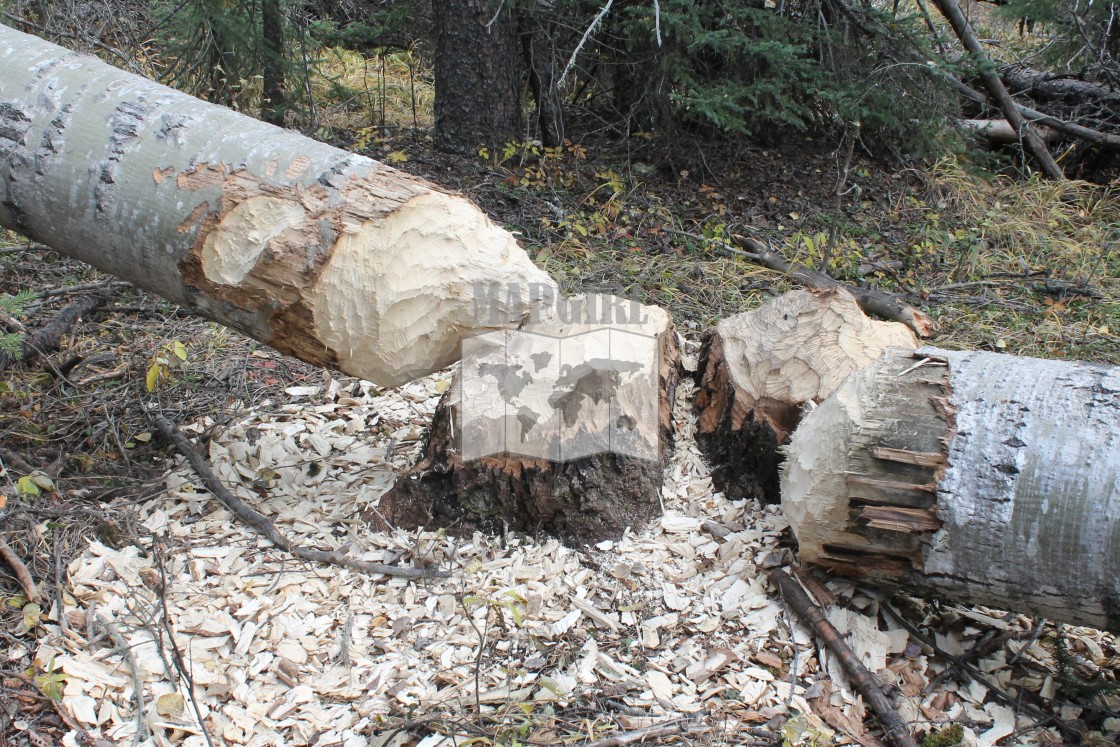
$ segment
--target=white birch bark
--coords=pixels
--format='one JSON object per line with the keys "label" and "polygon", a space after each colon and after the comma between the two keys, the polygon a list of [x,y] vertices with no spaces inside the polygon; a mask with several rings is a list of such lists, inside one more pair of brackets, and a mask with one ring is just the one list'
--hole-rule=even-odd
{"label": "white birch bark", "polygon": [[[538,298],[556,298],[553,280],[535,267],[514,239],[469,202],[395,169],[205,102],[0,25],[0,224],[291,354],[383,384],[397,384],[453,362],[463,337],[521,320],[532,288]],[[477,290],[499,281],[503,291],[480,301]],[[520,296],[506,291],[512,282]]]}
{"label": "white birch bark", "polygon": [[828,400],[802,421],[789,446],[782,476],[783,506],[798,538],[802,558],[852,576],[891,583],[960,600],[1113,630],[1120,630],[1120,368],[977,352],[953,352],[924,347],[916,352],[895,350],[847,380]]}

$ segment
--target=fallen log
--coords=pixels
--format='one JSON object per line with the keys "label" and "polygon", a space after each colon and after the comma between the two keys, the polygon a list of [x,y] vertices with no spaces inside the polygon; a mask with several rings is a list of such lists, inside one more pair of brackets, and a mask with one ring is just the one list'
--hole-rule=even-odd
{"label": "fallen log", "polygon": [[779,446],[785,443],[800,421],[804,404],[821,402],[852,372],[866,366],[889,346],[918,347],[917,337],[901,323],[871,320],[860,309],[855,298],[841,287],[822,291],[797,290],[787,293],[754,310],[722,320],[706,337],[699,358],[696,406],[699,410],[697,440],[711,467],[715,486],[732,498],[750,497],[773,503],[778,501]]}
{"label": "fallen log", "polygon": [[1120,90],[1108,85],[1031,69],[1020,66],[1006,66],[998,72],[1008,88],[1019,94],[1024,94],[1036,100],[1045,101],[1060,101],[1070,104],[1082,104],[1087,103],[1106,107],[1115,112],[1120,112]]}
{"label": "fallen log", "polygon": [[458,374],[438,405],[421,460],[393,486],[367,518],[375,527],[451,527],[457,530],[547,532],[573,544],[619,537],[627,527],[639,525],[658,512],[663,463],[671,442],[671,415],[678,375],[678,340],[668,315],[662,310],[603,294],[566,299],[555,318],[467,341]]}
{"label": "fallen log", "polygon": [[1064,178],[1064,174],[1043,142],[1033,130],[1017,107],[998,75],[985,67],[988,59],[970,24],[955,0],[933,0],[934,4],[950,24],[963,46],[975,59],[980,66],[978,74],[993,101],[1000,109],[1015,131],[1020,134],[1025,150],[1033,156],[1046,176],[1051,179],[1060,180]]}
{"label": "fallen log", "polygon": [[[959,126],[967,132],[995,144],[1015,144],[1020,142],[1021,138],[1020,133],[1005,119],[966,119],[958,121]],[[1049,143],[1059,138],[1059,132],[1044,125],[1037,128],[1037,134],[1044,142]]]}
{"label": "fallen log", "polygon": [[[473,204],[403,172],[203,101],[0,25],[0,224],[133,283],[191,311],[238,330],[285,353],[385,385],[398,384],[451,363],[458,357],[460,340],[482,330],[514,325],[531,309],[526,297],[556,295],[553,280],[534,266],[512,235],[495,225]],[[479,291],[497,283],[518,290],[482,304]]]}
{"label": "fallen log", "polygon": [[[1058,131],[1070,137],[1077,138],[1110,149],[1120,149],[1120,135],[1105,133],[1075,123],[1062,120],[1026,106],[1018,102],[1014,102],[1016,108],[1026,120]],[[949,72],[941,68],[934,68],[942,78],[964,96],[975,103],[988,104],[988,97],[964,83]]]}
{"label": "fallen log", "polygon": [[851,377],[803,422],[790,441],[781,477],[782,505],[799,542],[801,559],[850,577],[898,586],[907,590],[1116,631],[1120,630],[1120,368],[1074,362],[1042,360],[979,352],[953,352],[923,347],[917,351],[893,350]]}

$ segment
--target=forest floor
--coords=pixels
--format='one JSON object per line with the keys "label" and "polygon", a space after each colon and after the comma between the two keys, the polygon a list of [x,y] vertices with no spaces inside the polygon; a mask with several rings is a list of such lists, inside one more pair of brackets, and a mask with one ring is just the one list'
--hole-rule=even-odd
{"label": "forest floor", "polygon": [[[750,309],[794,286],[788,279],[726,251],[734,234],[762,240],[790,259],[823,268],[844,282],[873,284],[902,295],[941,324],[928,343],[944,347],[989,349],[1024,355],[1120,363],[1120,195],[1106,188],[984,175],[955,160],[905,170],[866,160],[857,149],[846,177],[840,178],[842,154],[812,141],[777,145],[664,143],[637,136],[619,143],[589,135],[556,149],[514,142],[498,153],[451,156],[434,150],[424,133],[406,133],[358,142],[368,154],[466,195],[521,238],[532,256],[568,290],[608,288],[670,310],[680,330],[693,341],[722,317]],[[0,248],[0,293],[30,292],[18,318],[34,329],[95,285],[113,288],[112,298],[73,329],[56,352],[0,372],[0,534],[42,587],[45,598],[38,611],[30,607],[6,565],[0,568],[0,746],[55,744],[89,726],[55,705],[71,677],[41,654],[51,636],[105,638],[105,633],[69,628],[63,611],[74,606],[70,576],[92,540],[111,552],[153,547],[159,535],[143,522],[170,491],[165,475],[176,463],[139,404],[152,399],[176,422],[204,424],[210,436],[253,416],[305,403],[308,391],[333,386],[357,393],[357,385],[263,348],[233,332],[180,314],[174,307],[57,254],[11,234]],[[1030,645],[1049,652],[1043,663],[1024,656],[1018,669],[1007,669],[1000,683],[1025,682],[1048,712],[1098,744],[1112,744],[1120,727],[1120,699],[1114,694],[1089,702],[1093,686],[1116,684],[1120,647],[1111,635],[1066,630],[1020,617],[963,616],[954,607],[922,606],[929,636],[971,645],[992,630],[1008,652]],[[1032,731],[1031,743],[1046,743],[1056,731]]]}

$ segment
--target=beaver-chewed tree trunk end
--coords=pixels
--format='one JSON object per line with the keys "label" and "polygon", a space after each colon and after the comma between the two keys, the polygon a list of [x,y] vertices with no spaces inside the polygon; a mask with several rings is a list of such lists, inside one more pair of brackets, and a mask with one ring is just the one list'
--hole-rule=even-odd
{"label": "beaver-chewed tree trunk end", "polygon": [[901,323],[874,321],[864,314],[851,294],[841,288],[821,291],[798,290],[787,293],[754,310],[725,319],[708,334],[701,351],[697,374],[698,443],[713,469],[713,480],[717,488],[732,498],[754,498],[768,502],[778,502],[778,467],[781,461],[780,449],[799,423],[804,405],[823,401],[851,372],[861,369],[891,345],[913,349],[919,344],[913,333]]}
{"label": "beaver-chewed tree trunk end", "polygon": [[679,347],[676,333],[666,311],[610,296],[577,296],[566,300],[567,313],[522,328],[478,337],[464,345],[463,362],[450,388],[438,405],[421,460],[381,499],[377,512],[368,518],[375,527],[386,523],[397,528],[444,527],[457,533],[470,531],[548,533],[572,544],[619,538],[627,527],[638,527],[658,512],[663,465],[671,447],[671,415],[679,371]]}
{"label": "beaver-chewed tree trunk end", "polygon": [[1120,368],[1076,362],[1043,360],[982,352],[957,352],[926,348],[912,351],[894,349],[847,380],[823,404],[807,416],[791,439],[781,476],[782,507],[798,540],[801,560],[856,579],[1071,623],[1120,632]]}

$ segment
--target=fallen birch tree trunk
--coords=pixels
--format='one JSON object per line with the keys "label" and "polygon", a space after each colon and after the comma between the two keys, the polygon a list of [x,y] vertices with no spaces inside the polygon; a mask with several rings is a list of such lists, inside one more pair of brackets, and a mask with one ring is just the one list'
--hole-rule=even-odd
{"label": "fallen birch tree trunk", "polygon": [[[1021,134],[1005,119],[966,119],[957,121],[961,128],[967,132],[995,144],[1005,145],[1019,143]],[[1044,125],[1039,125],[1037,134],[1044,142],[1049,143],[1059,138],[1060,133]]]}
{"label": "fallen birch tree trunk", "polygon": [[1116,631],[1120,630],[1120,368],[977,352],[953,352],[924,347],[918,351],[894,350],[851,377],[825,402],[805,418],[789,444],[781,480],[783,507],[798,540],[802,559],[851,577],[900,586],[904,589]]}
{"label": "fallen birch tree trunk", "polygon": [[[385,385],[398,384],[449,364],[458,357],[460,340],[479,331],[514,324],[531,309],[527,297],[555,295],[555,283],[533,264],[511,235],[494,224],[469,201],[395,169],[202,101],[0,24],[0,223],[56,250],[86,262],[288,354]],[[500,282],[503,294],[482,306],[478,290]]]}
{"label": "fallen birch tree trunk", "polygon": [[574,544],[619,538],[627,527],[639,527],[659,511],[663,465],[671,442],[671,415],[679,372],[677,336],[666,311],[608,295],[590,295],[564,299],[556,318],[475,338],[465,345],[461,368],[437,408],[421,461],[386,494],[368,520],[376,527],[454,527],[456,532],[547,532]]}

